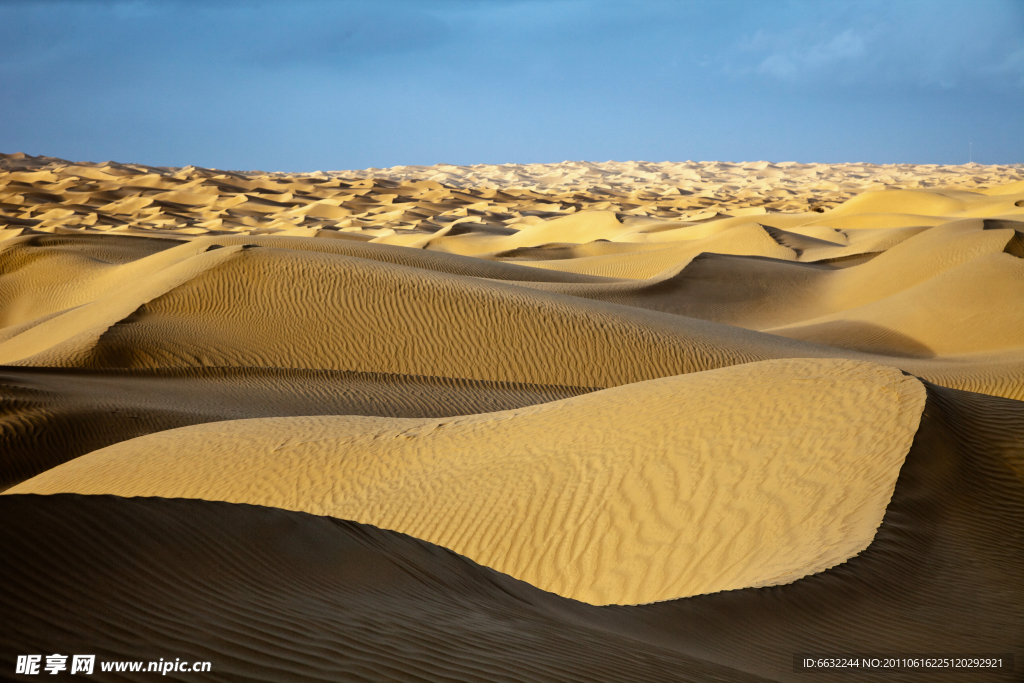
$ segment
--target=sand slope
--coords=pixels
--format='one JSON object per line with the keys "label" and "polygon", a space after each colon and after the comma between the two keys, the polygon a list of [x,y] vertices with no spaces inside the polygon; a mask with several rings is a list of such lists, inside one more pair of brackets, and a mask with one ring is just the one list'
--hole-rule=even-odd
{"label": "sand slope", "polygon": [[[637,604],[758,585],[785,583],[840,563],[866,548],[879,524],[923,408],[924,392],[920,383],[892,369],[848,361],[773,361],[640,383],[521,410],[440,421],[357,418],[298,418],[225,422],[165,432],[122,443],[73,460],[12,488],[9,493],[78,493],[197,498],[267,505],[369,523],[431,541],[545,590],[593,604]],[[785,405],[784,411],[764,410],[764,404]]]}
{"label": "sand slope", "polygon": [[366,373],[255,368],[190,368],[114,371],[19,367],[0,368],[0,395],[5,409],[0,413],[0,491],[92,450],[151,433],[199,423],[262,417],[321,415],[358,415],[400,417],[444,417],[499,411],[565,398],[587,392],[579,388]]}
{"label": "sand slope", "polygon": [[814,673],[815,680],[936,681],[1019,680],[1024,649],[1024,556],[1019,552],[1024,538],[1024,403],[930,386],[929,396],[915,441],[903,467],[883,523],[869,549],[839,567],[786,586],[722,593],[620,612],[632,632],[661,633],[646,642],[685,643],[683,651],[782,681],[804,681],[810,674],[792,673],[792,653],[803,651],[840,652],[1002,652],[1015,654],[1014,670],[995,673],[932,670],[916,675],[912,672]]}
{"label": "sand slope", "polygon": [[[10,552],[0,555],[0,569],[10,589],[0,593],[1,667],[13,672],[15,652],[34,652],[43,641],[56,652],[96,652],[98,660],[155,660],[171,654],[186,661],[212,661],[212,671],[200,676],[211,681],[455,681],[574,682],[628,680],[705,683],[757,683],[766,679],[612,632],[551,610],[563,604],[576,605],[424,542],[359,524],[269,508],[198,501],[60,495],[56,496],[0,496],[0,517],[21,520],[17,531],[7,524],[0,527],[0,541]],[[101,674],[98,666],[91,680],[125,680],[125,674]],[[198,675],[169,672],[163,680],[193,681]],[[38,591],[38,576],[54,577],[45,591]],[[60,555],[45,551],[45,546],[61,547]]]}

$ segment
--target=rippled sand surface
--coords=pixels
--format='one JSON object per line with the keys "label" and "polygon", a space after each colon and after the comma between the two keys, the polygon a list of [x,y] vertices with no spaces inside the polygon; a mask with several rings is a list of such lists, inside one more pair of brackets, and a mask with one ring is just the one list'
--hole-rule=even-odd
{"label": "rippled sand surface", "polygon": [[[0,157],[0,479],[4,542],[3,653],[90,646],[107,659],[157,658],[171,652],[211,661],[222,680],[592,680],[795,681],[794,652],[1024,653],[1024,173],[1024,167],[630,162],[414,167],[294,174],[163,168],[9,155]],[[858,672],[866,680],[964,680],[962,671]],[[1007,670],[977,674],[981,680],[1016,680]],[[845,680],[843,672],[818,671],[814,680]]]}

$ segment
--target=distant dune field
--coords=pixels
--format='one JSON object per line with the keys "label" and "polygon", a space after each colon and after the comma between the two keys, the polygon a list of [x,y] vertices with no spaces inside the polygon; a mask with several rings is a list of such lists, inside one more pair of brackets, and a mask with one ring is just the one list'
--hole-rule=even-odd
{"label": "distant dune field", "polygon": [[[1012,681],[1024,672],[1024,167],[606,162],[535,165],[407,167],[293,174],[84,163],[0,154],[0,497],[3,577],[0,668],[22,653],[88,651],[110,660],[180,657],[214,662],[208,680],[711,681]],[[1016,654],[1014,666],[994,670],[794,671],[795,653]]]}

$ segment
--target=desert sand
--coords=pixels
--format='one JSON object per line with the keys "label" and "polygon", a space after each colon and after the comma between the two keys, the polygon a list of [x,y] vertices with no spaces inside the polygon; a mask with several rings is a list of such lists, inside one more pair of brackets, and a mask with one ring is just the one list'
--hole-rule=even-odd
{"label": "desert sand", "polygon": [[[0,157],[0,411],[5,548],[4,643],[91,643],[113,659],[143,652],[205,653],[225,679],[321,680],[810,680],[792,669],[794,652],[1014,653],[1024,655],[1024,167],[606,162],[535,165],[405,167],[297,174],[163,168],[8,155]],[[857,672],[865,680],[963,680],[963,671]],[[970,673],[980,680],[1016,680],[1006,671]],[[818,671],[813,680],[847,680],[842,672]]]}

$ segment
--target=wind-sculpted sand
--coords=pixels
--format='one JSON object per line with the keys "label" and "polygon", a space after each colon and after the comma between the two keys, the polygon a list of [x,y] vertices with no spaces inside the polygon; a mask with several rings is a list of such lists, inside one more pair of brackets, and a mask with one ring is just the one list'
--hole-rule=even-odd
{"label": "wind-sculpted sand", "polygon": [[[1024,167],[683,163],[630,163],[415,167],[301,174],[175,169],[9,155],[0,157],[0,485],[8,561],[1,657],[92,642],[112,657],[204,651],[226,679],[312,680],[807,680],[791,666],[795,652],[1016,652],[1024,640],[1024,468],[1020,432],[1024,376]],[[64,547],[78,580],[26,544],[27,534]],[[901,672],[864,680],[964,680],[962,671]],[[63,616],[61,605],[97,613],[97,622]],[[1006,670],[976,674],[979,680],[1015,680]],[[814,680],[844,680],[842,672],[816,672]],[[156,552],[151,534],[168,539],[168,552]]]}
{"label": "wind-sculpted sand", "polygon": [[[289,418],[226,422],[168,431],[115,445],[76,459],[11,489],[10,493],[74,493],[200,499],[264,505],[358,521],[430,541],[545,590],[592,604],[639,604],[732,589],[789,582],[843,562],[868,546],[880,522],[925,403],[921,384],[893,369],[853,361],[769,361],[639,383],[524,409],[444,420],[349,417]],[[764,403],[785,405],[785,413],[763,410]]]}

